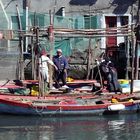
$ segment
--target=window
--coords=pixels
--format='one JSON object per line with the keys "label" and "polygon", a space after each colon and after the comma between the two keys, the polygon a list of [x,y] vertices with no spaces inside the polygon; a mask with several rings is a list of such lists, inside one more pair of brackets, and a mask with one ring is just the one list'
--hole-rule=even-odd
{"label": "window", "polygon": [[85,15],[84,18],[85,29],[93,29],[97,28],[97,18],[98,17],[94,16]]}
{"label": "window", "polygon": [[[34,27],[34,24],[39,25],[37,26],[42,26],[43,27],[45,23],[44,24],[45,20],[44,17],[45,19],[45,15],[43,14],[37,14],[36,12],[36,15],[32,14],[34,15],[30,15],[31,23]],[[34,23],[34,22],[35,22],[36,23]]]}
{"label": "window", "polygon": [[121,26],[127,25],[128,23],[128,16],[121,16],[120,18]]}

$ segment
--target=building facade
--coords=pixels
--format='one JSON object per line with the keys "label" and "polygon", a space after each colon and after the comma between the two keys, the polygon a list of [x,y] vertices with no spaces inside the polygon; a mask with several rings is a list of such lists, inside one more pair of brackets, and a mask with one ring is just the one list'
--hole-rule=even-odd
{"label": "building facade", "polygon": [[[96,29],[114,27],[118,27],[136,22],[137,18],[138,4],[138,0],[0,0],[0,4],[1,12],[0,14],[1,18],[0,25],[0,29],[18,30],[19,27],[17,19],[17,14],[19,11],[22,24],[22,29],[27,30],[31,27],[35,25],[40,26],[40,28],[49,26],[50,22],[49,15],[50,10],[52,14],[55,15],[54,22],[54,27],[62,28],[83,29]],[[71,56],[71,60],[74,59],[73,63],[79,62],[84,63],[86,57],[85,53],[89,45],[89,39],[81,38],[71,38],[73,39],[65,38],[55,38],[55,48],[62,48],[66,55]],[[125,41],[125,37],[120,37],[112,36],[110,37],[106,37],[96,38],[92,40],[92,48],[94,52],[100,52],[104,51],[107,47],[116,46]],[[8,39],[4,39],[0,40],[0,46],[6,48],[10,52],[15,52],[19,49],[12,49],[16,46],[18,46],[18,40],[19,39],[15,38],[10,40]],[[13,64],[9,69],[15,70],[15,66],[13,69]],[[80,55],[80,60],[74,57]],[[27,43],[25,46],[25,51],[27,51]],[[72,48],[75,51],[71,51]],[[79,52],[76,52],[78,48]]]}

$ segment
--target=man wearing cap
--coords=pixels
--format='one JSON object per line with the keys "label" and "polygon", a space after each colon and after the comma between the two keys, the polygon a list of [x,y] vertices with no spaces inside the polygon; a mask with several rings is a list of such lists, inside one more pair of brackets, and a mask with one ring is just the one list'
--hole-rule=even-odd
{"label": "man wearing cap", "polygon": [[56,83],[54,84],[56,84],[56,88],[59,88],[60,86],[59,82],[61,79],[64,88],[68,88],[68,86],[66,84],[67,72],[68,66],[68,62],[66,58],[62,55],[62,50],[61,49],[57,49],[57,54],[58,55],[54,56],[53,61],[55,65],[56,65],[58,70],[55,71],[55,79]]}

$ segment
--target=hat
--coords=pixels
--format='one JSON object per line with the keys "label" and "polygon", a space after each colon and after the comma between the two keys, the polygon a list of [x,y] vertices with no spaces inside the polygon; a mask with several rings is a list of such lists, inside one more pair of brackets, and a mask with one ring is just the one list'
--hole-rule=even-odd
{"label": "hat", "polygon": [[61,49],[57,49],[57,52],[61,52],[62,54],[62,50]]}

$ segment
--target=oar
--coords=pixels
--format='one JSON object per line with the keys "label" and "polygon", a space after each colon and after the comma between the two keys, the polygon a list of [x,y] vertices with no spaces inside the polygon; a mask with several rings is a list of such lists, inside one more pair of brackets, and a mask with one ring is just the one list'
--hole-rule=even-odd
{"label": "oar", "polygon": [[1,87],[5,86],[8,82],[9,83],[10,80],[8,78],[7,80]]}

